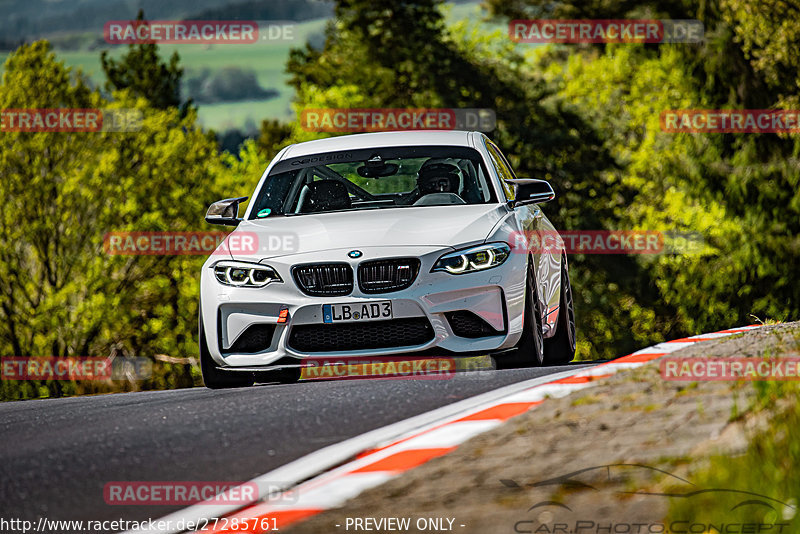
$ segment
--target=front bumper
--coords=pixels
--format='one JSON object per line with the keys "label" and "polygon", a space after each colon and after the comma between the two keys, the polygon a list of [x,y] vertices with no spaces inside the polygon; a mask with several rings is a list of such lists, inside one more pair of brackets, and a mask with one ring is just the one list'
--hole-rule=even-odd
{"label": "front bumper", "polygon": [[[222,285],[215,279],[211,267],[221,258],[212,256],[205,264],[201,276],[201,308],[207,345],[214,361],[221,367],[230,369],[253,370],[311,358],[377,356],[438,350],[453,353],[486,353],[513,347],[521,336],[525,278],[525,255],[513,254],[500,266],[481,272],[458,275],[430,271],[436,260],[453,248],[433,247],[423,250],[418,247],[370,247],[362,249],[363,256],[356,259],[347,258],[347,250],[334,250],[269,258],[261,261],[277,271],[284,282],[272,283],[263,288],[239,288]],[[411,287],[400,291],[368,295],[360,292],[357,281],[350,295],[333,297],[314,297],[304,294],[296,285],[289,269],[296,264],[336,261],[348,262],[357,274],[359,262],[376,259],[414,257],[421,260],[419,273]],[[371,303],[392,300],[393,319],[386,321],[366,321],[362,323],[340,323],[360,325],[358,336],[379,337],[380,348],[353,349],[358,343],[347,344],[353,329],[341,328],[335,337],[338,350],[302,349],[297,346],[323,346],[324,343],[298,343],[299,335],[310,336],[333,333],[340,324],[323,324],[322,309],[323,304]],[[492,328],[492,334],[480,337],[467,337],[455,334],[447,313],[469,310]],[[251,336],[257,331],[263,341],[257,348],[251,343],[246,351],[237,350],[245,336]],[[281,309],[288,309],[288,321],[279,323]],[[403,338],[406,330],[420,334]],[[413,344],[403,344],[402,339],[413,339]],[[424,336],[421,331],[421,323],[427,323]],[[410,324],[415,330],[403,329]]]}

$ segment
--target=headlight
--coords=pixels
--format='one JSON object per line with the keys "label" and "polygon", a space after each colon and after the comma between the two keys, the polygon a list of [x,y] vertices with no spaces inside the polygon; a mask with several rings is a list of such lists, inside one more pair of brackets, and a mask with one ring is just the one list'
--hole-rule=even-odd
{"label": "headlight", "polygon": [[501,265],[508,257],[510,253],[510,246],[505,243],[490,243],[447,254],[439,258],[432,268],[432,272],[439,271],[443,271],[453,274],[461,274],[485,270]]}
{"label": "headlight", "polygon": [[242,287],[263,287],[272,282],[282,282],[282,280],[275,270],[265,265],[244,262],[232,261],[223,261],[216,263],[213,267],[214,273],[217,280],[224,285]]}

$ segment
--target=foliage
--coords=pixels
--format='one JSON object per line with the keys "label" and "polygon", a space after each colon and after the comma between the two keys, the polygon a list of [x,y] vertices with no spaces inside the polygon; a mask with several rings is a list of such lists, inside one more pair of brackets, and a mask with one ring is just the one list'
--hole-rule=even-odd
{"label": "foliage", "polygon": [[[101,62],[103,70],[107,78],[106,87],[108,91],[129,89],[133,95],[146,98],[154,108],[165,109],[181,106],[180,90],[183,70],[179,65],[179,53],[174,52],[168,63],[163,62],[158,53],[158,45],[154,43],[141,43],[128,45],[128,52],[119,61],[109,57],[107,50],[101,53]],[[144,22],[144,14],[140,9],[136,21]],[[184,109],[189,106],[188,102],[184,104]]]}
{"label": "foliage", "polygon": [[691,479],[698,489],[709,488],[722,490],[697,495],[689,499],[673,499],[668,513],[668,521],[687,520],[696,524],[758,524],[768,528],[773,526],[786,532],[796,532],[800,523],[800,517],[798,513],[797,489],[800,482],[795,466],[800,462],[800,441],[795,438],[800,420],[800,411],[798,407],[799,393],[796,385],[789,385],[781,394],[780,399],[786,400],[771,417],[765,428],[749,432],[748,445],[743,454],[714,456],[697,472],[691,474]]}
{"label": "foliage", "polygon": [[[218,155],[214,138],[196,127],[194,111],[181,118],[177,108],[157,109],[127,91],[117,92],[109,102],[56,59],[45,41],[22,47],[8,59],[0,88],[0,108],[87,108],[136,109],[144,113],[140,131],[129,132],[48,133],[4,132],[0,139],[0,194],[6,203],[0,219],[0,350],[3,355],[34,356],[193,356],[197,354],[196,327],[199,268],[204,258],[196,256],[111,256],[102,249],[106,232],[136,231],[191,231],[208,229],[200,217],[209,203],[246,184],[235,177],[238,169],[255,178],[252,147],[242,161]],[[19,390],[4,393],[22,397],[92,390],[90,385],[78,390],[76,385],[51,383],[41,393],[32,385],[19,384]],[[172,387],[196,383],[187,365],[167,377],[156,377],[141,387]]]}
{"label": "foliage", "polygon": [[292,137],[293,129],[291,125],[274,120],[264,120],[261,125],[260,134],[256,142],[259,150],[269,161],[276,156],[279,151],[287,145]]}
{"label": "foliage", "polygon": [[[705,245],[693,254],[637,255],[576,255],[569,258],[578,326],[579,358],[614,357],[656,341],[748,323],[750,313],[784,320],[800,313],[800,288],[795,281],[800,252],[800,137],[770,134],[671,134],[660,131],[659,114],[663,109],[800,108],[800,31],[792,24],[798,9],[785,0],[690,0],[600,1],[488,0],[491,13],[498,18],[697,18],[705,24],[706,40],[699,44],[645,45],[573,45],[532,48],[512,43],[503,32],[486,33],[465,22],[446,25],[440,1],[338,0],[322,46],[294,49],[286,66],[298,115],[306,108],[344,107],[490,108],[496,111],[497,129],[489,135],[504,149],[519,175],[549,179],[559,197],[543,209],[558,228],[570,230],[641,229],[697,233]],[[45,42],[22,46],[8,59],[0,90],[0,108],[94,107],[131,108],[144,112],[142,130],[133,133],[4,133],[0,139],[0,191],[7,204],[0,217],[0,351],[5,355],[113,355],[179,358],[195,355],[199,257],[109,256],[101,250],[105,232],[132,230],[204,230],[198,223],[208,203],[222,197],[249,194],[270,158],[286,145],[328,135],[304,131],[298,122],[263,121],[257,142],[245,142],[238,154],[219,153],[213,136],[197,128],[195,111],[179,101],[182,72],[177,55],[164,62],[155,45],[132,45],[121,61],[102,57],[110,94],[103,95],[57,60]],[[186,364],[166,363],[144,388],[187,386],[199,381],[195,371]],[[4,396],[24,397],[93,391],[72,384],[4,385]]]}
{"label": "foliage", "polygon": [[[798,138],[771,134],[667,134],[659,131],[659,112],[668,109],[770,108],[796,105],[799,35],[780,20],[782,2],[740,2],[732,0],[708,3],[705,10],[680,9],[655,2],[645,5],[658,15],[702,19],[706,27],[707,42],[700,45],[663,45],[656,48],[622,45],[589,48],[569,56],[566,62],[549,61],[557,52],[541,57],[540,65],[562,89],[561,93],[605,135],[605,145],[623,169],[617,174],[623,183],[637,191],[637,198],[615,214],[619,227],[665,229],[699,233],[707,245],[703,253],[642,259],[650,280],[656,281],[661,302],[675,309],[674,322],[680,332],[703,332],[747,321],[750,314],[786,319],[800,313],[800,290],[795,282],[800,246],[800,175]],[[623,7],[605,6],[604,19],[634,15]],[[596,17],[600,13],[589,11],[579,16]],[[557,9],[568,9],[572,3],[566,2]]]}

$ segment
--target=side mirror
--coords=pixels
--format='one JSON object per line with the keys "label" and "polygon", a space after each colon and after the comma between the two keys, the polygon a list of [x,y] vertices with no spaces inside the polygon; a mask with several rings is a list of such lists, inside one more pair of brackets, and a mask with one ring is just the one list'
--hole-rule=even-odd
{"label": "side mirror", "polygon": [[551,185],[546,180],[532,179],[508,179],[506,182],[514,185],[516,189],[515,200],[509,203],[511,207],[521,205],[547,202],[555,198],[555,193]]}
{"label": "side mirror", "polygon": [[237,226],[241,220],[238,216],[238,211],[239,203],[245,201],[249,197],[238,197],[234,198],[224,199],[213,203],[209,208],[205,216],[206,223],[231,226]]}

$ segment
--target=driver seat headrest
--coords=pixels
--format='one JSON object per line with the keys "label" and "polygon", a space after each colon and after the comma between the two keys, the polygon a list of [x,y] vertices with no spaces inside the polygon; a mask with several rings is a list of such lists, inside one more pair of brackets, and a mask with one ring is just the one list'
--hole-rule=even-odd
{"label": "driver seat headrest", "polygon": [[346,187],[342,182],[335,180],[321,180],[306,184],[307,192],[304,199],[301,211],[304,213],[334,210],[348,209],[352,207],[351,199]]}
{"label": "driver seat headrest", "polygon": [[448,163],[434,163],[427,165],[423,165],[418,174],[418,184],[421,191],[425,193],[440,192],[444,192],[457,193],[460,185],[460,175],[459,168],[455,165]]}

